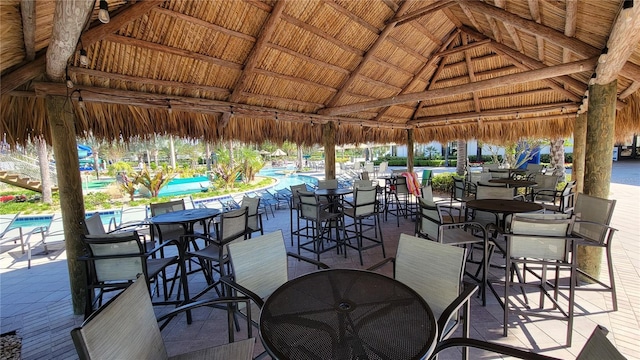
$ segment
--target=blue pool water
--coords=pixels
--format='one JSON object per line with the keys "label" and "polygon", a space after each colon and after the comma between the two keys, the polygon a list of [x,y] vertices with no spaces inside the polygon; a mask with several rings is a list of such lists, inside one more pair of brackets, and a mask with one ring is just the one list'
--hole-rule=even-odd
{"label": "blue pool water", "polygon": [[160,191],[158,195],[159,197],[166,196],[168,197],[173,196],[177,196],[190,194],[200,192],[203,188],[207,189],[210,185],[209,177],[203,176],[198,177],[184,178],[179,178],[173,179],[164,187]]}
{"label": "blue pool water", "polygon": [[[37,227],[48,226],[52,219],[54,215],[24,215],[18,217],[14,222],[10,228],[15,228],[22,227],[24,233],[25,233]],[[114,217],[119,221],[121,214],[121,210],[101,210],[99,212],[104,225],[108,226],[111,218]],[[87,218],[97,211],[87,211]]]}
{"label": "blue pool water", "polygon": [[289,188],[291,186],[305,183],[311,185],[317,184],[317,179],[311,176],[306,175],[294,174],[291,172],[294,170],[287,168],[271,168],[267,169],[259,170],[258,175],[263,176],[267,176],[276,178],[279,182],[273,187],[277,190],[285,188]]}

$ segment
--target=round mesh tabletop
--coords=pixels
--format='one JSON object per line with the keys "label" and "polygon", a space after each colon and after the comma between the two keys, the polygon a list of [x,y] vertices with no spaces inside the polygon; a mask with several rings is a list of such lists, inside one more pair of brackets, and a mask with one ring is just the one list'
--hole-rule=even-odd
{"label": "round mesh tabletop", "polygon": [[509,214],[511,213],[528,212],[532,212],[542,210],[542,205],[535,203],[516,200],[500,199],[481,199],[479,200],[471,200],[466,202],[466,207],[474,209],[484,211]]}
{"label": "round mesh tabletop", "polygon": [[345,269],[334,269],[314,272],[287,282],[275,291],[266,301],[260,314],[260,335],[267,350],[276,359],[420,359],[432,353],[437,335],[437,326],[432,312],[421,296],[404,284],[383,275],[368,271]]}

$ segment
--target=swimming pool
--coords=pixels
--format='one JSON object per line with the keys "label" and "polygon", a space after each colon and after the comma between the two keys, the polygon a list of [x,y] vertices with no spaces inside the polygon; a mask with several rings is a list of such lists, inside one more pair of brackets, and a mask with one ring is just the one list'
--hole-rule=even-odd
{"label": "swimming pool", "polygon": [[[26,233],[37,227],[48,226],[53,218],[53,215],[22,215],[17,218],[11,226],[10,229],[21,227],[23,228],[23,233]],[[121,209],[114,210],[86,211],[86,216],[87,218],[96,212],[100,213],[103,224],[108,227],[111,218],[115,217],[119,223],[121,215]]]}
{"label": "swimming pool", "polygon": [[270,168],[268,169],[263,169],[258,172],[258,175],[262,176],[266,176],[276,178],[279,182],[272,188],[279,190],[284,188],[288,188],[293,185],[296,185],[305,183],[311,185],[317,185],[317,178],[307,175],[295,174],[291,173],[292,169],[286,168]]}

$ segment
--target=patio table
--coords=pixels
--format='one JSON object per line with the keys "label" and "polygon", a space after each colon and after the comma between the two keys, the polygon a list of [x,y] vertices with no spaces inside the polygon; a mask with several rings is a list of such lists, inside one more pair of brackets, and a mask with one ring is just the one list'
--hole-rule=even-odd
{"label": "patio table", "polygon": [[406,285],[389,277],[374,272],[350,269],[332,269],[315,272],[299,277],[284,284],[268,297],[261,311],[259,323],[260,335],[266,350],[274,359],[421,359],[429,356],[435,347],[438,331],[433,313],[422,297]]}
{"label": "patio table", "polygon": [[[197,208],[195,209],[187,209],[164,213],[151,217],[148,221],[153,225],[152,229],[159,225],[164,225],[179,224],[183,226],[186,234],[193,234],[195,223],[207,220],[213,218],[221,213],[220,209],[210,208]],[[180,280],[183,288],[184,296],[184,304],[188,303],[190,299],[187,277],[187,268],[185,258],[185,252],[187,251],[188,241],[184,241],[182,237],[178,239],[179,243],[179,260],[181,268]],[[192,320],[190,311],[187,311],[187,322],[190,324]],[[205,232],[208,230],[205,225]]]}

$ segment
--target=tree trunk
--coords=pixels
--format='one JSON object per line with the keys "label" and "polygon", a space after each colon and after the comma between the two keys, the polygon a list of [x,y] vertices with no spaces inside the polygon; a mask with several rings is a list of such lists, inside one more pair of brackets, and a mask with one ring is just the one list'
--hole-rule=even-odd
{"label": "tree trunk", "polygon": [[302,146],[299,144],[297,144],[297,168],[300,172],[302,170],[303,166],[303,155]]}
{"label": "tree trunk", "polygon": [[[589,86],[589,102],[587,118],[587,127],[585,156],[584,194],[604,198],[609,198],[612,163],[612,151],[614,144],[617,80],[605,85],[594,84]],[[597,278],[600,272],[602,248],[590,246],[586,247],[579,246],[578,251],[578,266],[587,273]]]}
{"label": "tree trunk", "polygon": [[466,141],[462,140],[457,140],[457,160],[456,171],[459,176],[463,176],[464,175],[466,170],[467,154],[467,145]]}
{"label": "tree trunk", "polygon": [[336,163],[335,158],[335,142],[336,126],[333,121],[330,121],[325,124],[321,125],[323,126],[322,130],[325,160],[325,179],[329,180],[336,178],[336,171],[335,167]]}
{"label": "tree trunk", "polygon": [[414,144],[413,129],[408,129],[407,132],[407,170],[409,173],[413,172],[414,164]]}
{"label": "tree trunk", "polygon": [[551,154],[551,163],[550,165],[554,175],[559,177],[559,181],[564,181],[566,173],[565,169],[564,160],[564,139],[559,139],[551,140],[551,146],[550,150]]}
{"label": "tree trunk", "polygon": [[235,166],[234,146],[234,145],[232,140],[230,140],[229,143],[229,152],[230,166],[233,167]]}
{"label": "tree trunk", "polygon": [[211,148],[211,146],[210,141],[209,143],[207,140],[206,145],[206,168],[208,172],[211,172],[212,170]]}
{"label": "tree trunk", "polygon": [[574,130],[573,160],[571,180],[576,181],[576,187],[575,191],[578,193],[583,192],[584,184],[585,162],[585,154],[587,130],[587,114],[582,112],[576,119]]}
{"label": "tree trunk", "polygon": [[73,307],[75,314],[83,314],[85,309],[87,276],[83,262],[76,259],[84,254],[84,247],[79,237],[83,232],[81,222],[84,218],[84,207],[82,187],[82,182],[78,168],[79,161],[75,133],[74,116],[69,103],[65,98],[46,96],[47,111],[56,159],[56,166],[58,174],[65,174],[58,178],[58,182],[60,197],[60,206],[62,215],[66,250]]}
{"label": "tree trunk", "polygon": [[96,173],[96,179],[99,180],[100,178],[100,164],[99,153],[100,147],[98,146],[94,146],[93,151],[94,168]]}
{"label": "tree trunk", "polygon": [[47,143],[43,137],[37,137],[35,140],[37,148],[40,172],[41,177],[42,195],[42,202],[48,204],[52,204],[52,189],[53,183],[51,179],[49,167],[49,158],[47,148]]}

